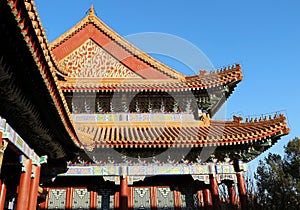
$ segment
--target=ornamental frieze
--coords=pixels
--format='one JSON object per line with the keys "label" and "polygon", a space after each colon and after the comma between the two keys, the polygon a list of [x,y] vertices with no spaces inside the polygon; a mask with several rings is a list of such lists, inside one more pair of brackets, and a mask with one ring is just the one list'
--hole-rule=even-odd
{"label": "ornamental frieze", "polygon": [[66,71],[67,71],[70,77],[85,77],[108,78],[140,78],[140,76],[136,74],[124,65],[110,54],[97,44],[93,40],[89,39],[78,48],[64,58],[59,62],[60,67]]}

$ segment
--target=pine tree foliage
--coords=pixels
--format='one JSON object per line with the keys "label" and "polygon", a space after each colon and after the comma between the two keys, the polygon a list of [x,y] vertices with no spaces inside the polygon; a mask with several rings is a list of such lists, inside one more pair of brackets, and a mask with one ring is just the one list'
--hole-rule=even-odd
{"label": "pine tree foliage", "polygon": [[259,162],[259,165],[256,172],[255,177],[257,181],[257,189],[256,196],[257,202],[262,209],[278,209],[282,210],[286,209],[295,210],[300,210],[300,138],[296,138],[291,140],[285,148],[285,154],[283,158],[279,155],[270,153],[264,160]]}

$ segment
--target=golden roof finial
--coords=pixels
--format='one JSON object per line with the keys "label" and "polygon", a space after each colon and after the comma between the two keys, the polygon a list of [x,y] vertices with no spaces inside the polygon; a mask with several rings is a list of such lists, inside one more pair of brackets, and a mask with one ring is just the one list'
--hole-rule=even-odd
{"label": "golden roof finial", "polygon": [[95,13],[93,5],[91,5],[90,8],[89,16],[95,16]]}

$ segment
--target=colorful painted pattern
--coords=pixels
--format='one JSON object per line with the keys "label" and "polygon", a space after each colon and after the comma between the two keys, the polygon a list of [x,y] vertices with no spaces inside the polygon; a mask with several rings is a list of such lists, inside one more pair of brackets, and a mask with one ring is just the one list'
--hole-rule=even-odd
{"label": "colorful painted pattern", "polygon": [[133,188],[134,192],[134,210],[138,210],[142,209],[145,210],[149,210],[151,209],[150,194],[150,188]]}
{"label": "colorful painted pattern", "polygon": [[163,188],[158,187],[156,190],[158,201],[158,210],[173,210],[174,208],[174,192],[169,188]]}
{"label": "colorful painted pattern", "polygon": [[65,209],[66,201],[66,189],[51,189],[49,195],[48,209]]}
{"label": "colorful painted pattern", "polygon": [[59,62],[61,68],[65,69],[69,74],[69,76],[74,77],[87,77],[110,78],[141,78],[125,66],[115,58],[102,48],[98,45],[92,40],[88,39],[87,41],[74,51]]}
{"label": "colorful painted pattern", "polygon": [[33,164],[38,165],[40,164],[41,157],[38,156],[29,146],[6,121],[5,119],[0,117],[0,132],[2,132],[2,138],[6,140],[12,144],[18,149],[20,150],[20,152],[28,158],[31,158]]}
{"label": "colorful painted pattern", "polygon": [[84,210],[84,209],[88,210],[90,205],[90,194],[87,189],[83,188],[85,189],[74,189],[74,193],[72,201],[72,209],[75,210]]}
{"label": "colorful painted pattern", "polygon": [[75,122],[79,122],[77,123],[84,122],[118,122],[122,121],[139,122],[156,122],[183,121],[189,121],[187,122],[195,121],[193,114],[187,113],[174,113],[170,114],[166,113],[142,113],[138,114],[130,113],[115,113],[113,114],[72,114],[73,120]]}

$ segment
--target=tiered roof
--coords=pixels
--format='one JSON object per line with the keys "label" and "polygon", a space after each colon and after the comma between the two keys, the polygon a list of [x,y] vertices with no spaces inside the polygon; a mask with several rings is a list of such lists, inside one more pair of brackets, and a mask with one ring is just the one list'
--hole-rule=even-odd
{"label": "tiered roof", "polygon": [[[91,6],[89,15],[82,19],[78,24],[51,43],[51,50],[59,68],[59,74],[64,78],[57,83],[63,91],[68,92],[138,92],[142,91],[151,92],[161,92],[168,91],[179,92],[205,90],[222,90],[227,88],[226,98],[230,95],[235,87],[243,78],[240,65],[238,64],[216,71],[209,72],[202,70],[198,75],[186,76],[170,68],[136,48],[111,29],[96,16]],[[85,123],[74,122],[79,139],[86,149],[91,150],[98,148],[157,148],[180,147],[195,147],[249,145],[259,144],[277,139],[281,136],[287,134],[289,130],[285,122],[285,117],[281,114],[267,119],[253,119],[243,122],[238,118],[232,121],[217,121],[213,120],[184,122],[180,121],[174,122],[121,122]],[[110,67],[97,66],[89,58],[93,56],[99,58],[99,62],[107,61],[104,65]],[[85,66],[86,62],[90,66]],[[276,141],[271,141],[271,145]]]}
{"label": "tiered roof", "polygon": [[[241,68],[239,64],[216,71],[211,72],[207,74],[206,71],[201,71],[201,74],[190,76],[186,76],[174,70],[148,55],[135,47],[111,29],[97,17],[95,15],[92,6],[89,15],[87,16],[71,29],[50,44],[53,55],[57,62],[61,74],[64,75],[64,79],[58,83],[62,90],[67,91],[115,91],[113,90],[123,91],[182,91],[214,88],[231,84],[231,89],[233,89],[237,83],[242,80]],[[98,66],[92,60],[88,60],[92,55],[100,59],[98,63],[106,61],[105,65],[110,65],[108,70],[102,66]],[[90,69],[85,66],[84,62],[88,62],[93,67]],[[116,71],[117,67],[123,72],[110,73]],[[82,58],[86,56],[86,60]]]}
{"label": "tiered roof", "polygon": [[[165,125],[151,123],[145,124],[139,123],[127,125],[120,123],[92,125],[87,124],[71,123],[71,117],[62,90],[69,91],[113,91],[117,90],[134,91],[161,91],[165,90],[170,91],[205,90],[204,89],[229,87],[231,93],[238,82],[242,80],[241,66],[237,65],[206,74],[203,70],[199,75],[186,76],[170,68],[136,48],[116,33],[95,16],[92,7],[88,16],[54,42],[49,46],[33,1],[20,1],[8,0],[7,4],[10,8],[19,31],[27,51],[30,54],[40,78],[34,77],[36,81],[43,82],[43,93],[48,95],[48,101],[54,105],[50,107],[60,118],[57,122],[61,125],[57,131],[34,133],[30,136],[39,135],[42,143],[35,142],[37,146],[49,142],[47,150],[54,154],[53,158],[66,157],[68,148],[62,147],[71,145],[75,148],[69,141],[73,142],[78,146],[84,145],[89,146],[117,148],[153,148],[177,146],[190,147],[222,146],[240,144],[250,144],[267,139],[276,139],[289,132],[285,121],[285,117],[281,115],[270,119],[265,119],[242,122],[238,120],[230,121],[209,121],[209,123],[191,122],[182,125],[178,122]],[[85,67],[79,70],[73,67],[82,67],[81,63],[76,66],[67,62],[84,50],[86,46],[93,46],[101,58],[110,59],[111,69],[115,72],[106,78],[109,69],[105,69],[106,73],[99,76],[97,72]],[[35,111],[30,110],[30,115],[35,116]],[[43,122],[51,122],[46,117]],[[23,108],[27,106],[24,101],[19,103],[24,103]],[[24,120],[20,115],[19,122]],[[60,135],[63,130],[63,139]],[[32,97],[35,101],[38,97]],[[40,119],[35,117],[36,122]]]}

